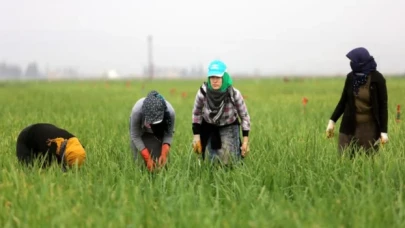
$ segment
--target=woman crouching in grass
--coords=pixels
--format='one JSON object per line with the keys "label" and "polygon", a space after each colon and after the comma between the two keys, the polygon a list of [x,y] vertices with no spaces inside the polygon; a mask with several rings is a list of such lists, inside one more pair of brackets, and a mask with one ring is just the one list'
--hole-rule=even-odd
{"label": "woman crouching in grass", "polygon": [[37,123],[27,127],[21,131],[17,139],[16,150],[17,157],[20,162],[26,165],[33,165],[35,160],[37,159],[42,162],[42,168],[46,167],[56,160],[58,164],[62,164],[62,170],[65,171],[67,164],[70,168],[75,165],[81,166],[84,162],[86,158],[86,153],[84,148],[76,136],[75,136],[66,130],[60,128],[52,124],[46,123]]}
{"label": "woman crouching in grass", "polygon": [[130,128],[131,146],[134,154],[134,158],[136,161],[139,151],[140,151],[146,166],[149,171],[153,171],[157,166],[160,168],[166,164],[174,133],[175,115],[175,111],[171,104],[166,100],[156,91],[150,91],[146,98],[139,99],[135,104],[132,109],[130,117]]}
{"label": "woman crouching in grass", "polygon": [[[194,136],[193,141],[193,149],[195,153],[202,154],[203,160],[205,157],[205,149],[208,148],[210,161],[216,160],[225,165],[227,165],[246,156],[248,152],[248,139],[250,128],[250,118],[247,107],[240,91],[232,86],[232,79],[227,71],[227,66],[222,61],[216,60],[210,63],[208,69],[208,82],[204,82],[198,91],[196,95],[194,106],[192,113],[192,128]],[[238,117],[241,119],[242,126],[243,144],[240,139],[240,123]]]}

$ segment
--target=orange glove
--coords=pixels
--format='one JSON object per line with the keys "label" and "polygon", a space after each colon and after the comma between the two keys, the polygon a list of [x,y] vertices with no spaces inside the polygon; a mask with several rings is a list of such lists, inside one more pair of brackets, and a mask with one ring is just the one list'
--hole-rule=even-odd
{"label": "orange glove", "polygon": [[153,171],[155,164],[147,148],[146,148],[141,151],[141,154],[145,162],[145,164],[150,172]]}
{"label": "orange glove", "polygon": [[160,167],[165,165],[167,161],[167,156],[169,153],[170,146],[167,144],[163,144],[160,157],[159,156],[158,162]]}
{"label": "orange glove", "polygon": [[201,154],[202,152],[202,148],[201,144],[200,135],[194,135],[192,144],[193,148],[193,151],[198,154]]}
{"label": "orange glove", "polygon": [[242,157],[246,157],[249,152],[248,140],[246,136],[246,139],[244,139],[244,143],[243,141],[241,148],[240,146],[241,152]]}

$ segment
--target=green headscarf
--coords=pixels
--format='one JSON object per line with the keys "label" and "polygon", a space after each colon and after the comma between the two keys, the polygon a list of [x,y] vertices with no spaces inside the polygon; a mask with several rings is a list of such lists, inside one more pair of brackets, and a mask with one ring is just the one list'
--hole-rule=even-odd
{"label": "green headscarf", "polygon": [[[231,86],[233,82],[231,77],[230,76],[227,72],[225,72],[222,78],[222,84],[219,90],[219,91],[224,92]],[[208,83],[207,81],[208,87],[208,89],[213,90],[212,86],[211,85],[209,77],[210,78],[209,76],[208,79]]]}

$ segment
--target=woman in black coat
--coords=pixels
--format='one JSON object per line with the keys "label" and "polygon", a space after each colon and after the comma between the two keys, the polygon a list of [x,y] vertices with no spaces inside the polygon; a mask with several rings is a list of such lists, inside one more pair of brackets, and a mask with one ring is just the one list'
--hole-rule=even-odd
{"label": "woman in black coat", "polygon": [[349,147],[350,147],[351,156],[361,148],[369,154],[378,149],[378,143],[384,144],[388,142],[387,128],[388,118],[388,101],[386,81],[382,74],[376,69],[377,65],[373,57],[369,53],[367,49],[362,47],[351,50],[346,56],[351,60],[350,64],[352,71],[347,75],[342,94],[340,99],[330,119],[326,130],[328,138],[333,137],[334,128],[336,123],[343,113],[343,116],[339,132],[339,150],[341,153]]}
{"label": "woman in black coat", "polygon": [[43,161],[42,167],[46,167],[55,161],[62,165],[64,171],[66,165],[70,167],[76,164],[80,166],[83,164],[86,158],[86,153],[83,146],[76,136],[69,132],[52,124],[46,123],[37,123],[26,127],[19,134],[16,145],[16,154],[19,161],[23,164],[28,165],[32,165],[37,158]]}

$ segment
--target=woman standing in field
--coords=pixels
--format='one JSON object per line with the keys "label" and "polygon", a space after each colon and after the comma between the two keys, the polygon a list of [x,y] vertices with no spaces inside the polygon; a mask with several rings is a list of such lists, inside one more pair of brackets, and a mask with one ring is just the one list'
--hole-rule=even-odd
{"label": "woman standing in field", "polygon": [[[231,159],[236,161],[246,156],[248,152],[248,139],[250,128],[250,118],[246,104],[240,91],[232,86],[232,79],[227,71],[227,66],[222,61],[216,60],[210,63],[208,69],[208,82],[204,82],[197,92],[194,105],[192,112],[192,129],[194,136],[192,145],[195,153],[202,154],[203,159],[205,156],[205,148],[208,148],[210,160],[218,159],[223,164],[229,164]],[[242,120],[242,126],[243,144],[240,139],[240,123],[238,117]]]}
{"label": "woman standing in field", "polygon": [[378,143],[384,144],[388,142],[387,128],[388,114],[387,102],[388,98],[387,94],[386,81],[382,74],[376,69],[377,65],[374,59],[369,53],[367,49],[361,47],[351,50],[346,56],[351,60],[350,64],[352,71],[347,75],[342,94],[340,99],[330,119],[326,130],[328,138],[333,137],[334,125],[343,113],[343,119],[340,127],[339,142],[339,150],[341,154],[349,145],[351,149],[351,156],[353,156],[356,149],[363,148],[369,155],[373,151],[378,150]]}
{"label": "woman standing in field", "polygon": [[71,133],[52,124],[46,123],[38,123],[29,126],[22,130],[18,137],[16,147],[16,152],[18,160],[24,164],[32,165],[35,159],[44,159],[43,167],[49,166],[55,159],[60,164],[62,165],[64,172],[66,168],[66,164],[70,167],[76,164],[80,167],[84,162],[86,158],[86,153],[84,148],[78,139]]}
{"label": "woman standing in field", "polygon": [[174,133],[175,115],[175,111],[171,104],[166,100],[156,91],[150,91],[146,98],[139,99],[135,104],[132,109],[130,117],[130,128],[131,146],[136,160],[139,150],[149,171],[153,171],[156,167],[156,162],[160,168],[166,164]]}

